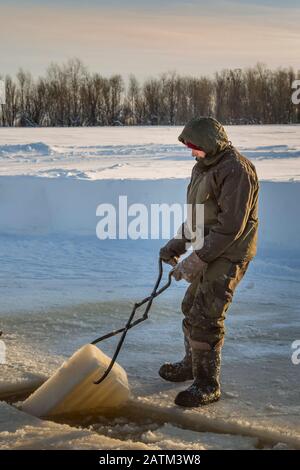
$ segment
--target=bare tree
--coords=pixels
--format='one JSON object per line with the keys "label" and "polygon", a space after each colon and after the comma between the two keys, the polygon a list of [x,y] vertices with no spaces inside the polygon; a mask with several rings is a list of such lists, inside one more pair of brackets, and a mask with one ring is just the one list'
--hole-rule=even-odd
{"label": "bare tree", "polygon": [[214,116],[225,124],[254,123],[291,123],[300,121],[299,105],[292,104],[291,98],[293,81],[299,77],[300,72],[296,72],[291,68],[268,69],[264,64],[258,63],[255,67],[244,69],[226,69],[216,73],[213,78],[205,77],[181,76],[175,71],[170,71],[155,78],[148,78],[141,85],[133,74],[130,77],[126,88],[121,75],[117,74],[110,77],[104,77],[98,73],[90,74],[79,58],[74,58],[61,65],[53,63],[47,68],[45,76],[34,79],[30,73],[20,69],[16,75],[15,81],[11,76],[5,76],[6,104],[1,108],[0,126],[30,126],[34,125],[45,126],[73,126],[126,125],[182,125],[192,117],[202,115]]}
{"label": "bare tree", "polygon": [[146,124],[156,125],[160,124],[160,119],[161,113],[160,115],[161,105],[161,85],[158,79],[151,78],[145,81],[143,88],[144,110],[145,115],[144,119]]}

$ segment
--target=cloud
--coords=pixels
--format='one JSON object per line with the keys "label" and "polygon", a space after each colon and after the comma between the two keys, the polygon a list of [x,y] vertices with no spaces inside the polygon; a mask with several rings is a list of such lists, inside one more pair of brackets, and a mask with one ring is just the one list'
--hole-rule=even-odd
{"label": "cloud", "polygon": [[[206,8],[196,14],[191,14],[187,7],[178,4],[168,12],[164,12],[122,9],[114,10],[98,7],[82,8],[69,8],[62,4],[58,8],[38,6],[29,8],[9,6],[1,7],[1,35],[0,52],[1,58],[0,71],[13,73],[21,66],[35,74],[42,74],[51,61],[62,61],[77,55],[93,71],[98,71],[105,75],[118,72],[124,75],[133,73],[142,78],[149,75],[155,75],[163,71],[176,69],[180,73],[211,73],[225,67],[243,67],[254,64],[258,61],[266,62],[269,66],[290,65],[299,67],[298,59],[300,47],[298,28],[300,17],[300,10],[289,10],[279,11],[269,6],[260,5],[245,14],[249,7],[249,0],[243,9],[234,9],[235,1],[226,2],[219,0],[219,4],[228,8],[223,11]],[[194,2],[189,2],[191,8]]]}

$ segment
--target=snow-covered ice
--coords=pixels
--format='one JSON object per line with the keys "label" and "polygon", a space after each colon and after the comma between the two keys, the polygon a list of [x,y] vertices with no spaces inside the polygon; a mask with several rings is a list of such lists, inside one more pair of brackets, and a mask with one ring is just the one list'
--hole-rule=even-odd
{"label": "snow-covered ice", "polygon": [[[163,240],[100,240],[96,238],[96,206],[102,202],[116,204],[120,195],[128,196],[128,203],[184,202],[185,190],[193,163],[190,152],[176,141],[181,128],[167,127],[133,127],[129,128],[47,129],[0,129],[0,320],[7,351],[7,365],[1,365],[0,399],[11,401],[22,399],[55,371],[76,350],[96,337],[124,324],[135,301],[150,293],[157,273],[157,254]],[[222,373],[223,400],[203,410],[179,410],[173,406],[173,397],[183,386],[163,382],[156,373],[163,360],[177,360],[183,352],[181,326],[180,301],[186,287],[185,282],[174,285],[155,302],[149,320],[129,332],[118,360],[127,372],[135,400],[130,409],[111,417],[94,417],[76,426],[38,420],[5,403],[0,405],[0,439],[2,448],[191,448],[294,448],[300,446],[299,366],[291,362],[293,340],[299,339],[300,229],[300,126],[227,126],[228,133],[233,143],[255,163],[260,180],[260,226],[258,254],[237,291],[235,300],[228,314]],[[109,356],[113,353],[117,337],[100,345]]]}
{"label": "snow-covered ice", "polygon": [[[188,178],[194,160],[188,157],[191,152],[176,140],[182,128],[178,127],[162,127],[158,126],[146,127],[129,127],[70,128],[0,128],[0,175],[31,175],[49,178],[69,178],[95,180],[132,179]],[[296,181],[300,179],[300,160],[299,125],[277,125],[261,126],[254,126],[227,126],[228,135],[236,147],[255,162],[260,180]]]}

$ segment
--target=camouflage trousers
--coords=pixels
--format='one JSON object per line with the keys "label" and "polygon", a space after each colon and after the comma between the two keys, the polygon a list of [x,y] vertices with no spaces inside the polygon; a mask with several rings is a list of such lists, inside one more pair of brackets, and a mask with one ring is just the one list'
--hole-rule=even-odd
{"label": "camouflage trousers", "polygon": [[226,317],[226,313],[232,301],[233,295],[236,287],[244,275],[249,265],[249,261],[245,261],[240,263],[234,263],[225,258],[219,258],[208,264],[201,278],[197,278],[191,283],[186,292],[182,304],[182,311],[185,317],[183,321],[183,330],[192,347],[197,348],[197,342],[201,350],[201,344],[208,343],[212,349],[222,347],[225,330],[224,322]]}

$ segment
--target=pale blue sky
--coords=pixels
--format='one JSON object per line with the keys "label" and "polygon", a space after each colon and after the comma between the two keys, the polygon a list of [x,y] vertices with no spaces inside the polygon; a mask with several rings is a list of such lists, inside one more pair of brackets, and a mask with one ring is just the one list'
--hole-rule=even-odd
{"label": "pale blue sky", "polygon": [[20,66],[30,71],[36,76],[43,73],[51,61],[61,62],[76,56],[83,60],[91,71],[98,71],[104,75],[120,73],[125,77],[134,72],[140,79],[169,70],[176,70],[181,74],[209,74],[226,67],[242,67],[251,66],[258,62],[263,62],[272,67],[291,65],[299,69],[300,35],[300,0],[212,0],[208,1],[196,0],[114,0],[46,0],[42,2],[35,0],[0,0],[0,73],[15,73]]}

